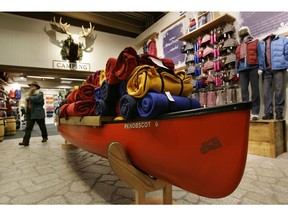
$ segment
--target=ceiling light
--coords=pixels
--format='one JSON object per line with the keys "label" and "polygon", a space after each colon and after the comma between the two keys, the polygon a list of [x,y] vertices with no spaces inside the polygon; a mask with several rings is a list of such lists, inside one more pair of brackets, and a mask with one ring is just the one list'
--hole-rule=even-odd
{"label": "ceiling light", "polygon": [[75,81],[82,81],[80,82],[85,81],[86,81],[86,79],[82,79],[68,78],[59,78],[62,80]]}
{"label": "ceiling light", "polygon": [[59,83],[70,84],[72,83],[72,81],[66,80],[61,80],[62,81]]}
{"label": "ceiling light", "polygon": [[12,78],[14,82],[26,82],[27,80],[27,78],[23,76],[18,76],[20,77],[14,77]]}
{"label": "ceiling light", "polygon": [[48,77],[34,76],[26,76],[29,78],[44,79],[55,79],[55,77]]}

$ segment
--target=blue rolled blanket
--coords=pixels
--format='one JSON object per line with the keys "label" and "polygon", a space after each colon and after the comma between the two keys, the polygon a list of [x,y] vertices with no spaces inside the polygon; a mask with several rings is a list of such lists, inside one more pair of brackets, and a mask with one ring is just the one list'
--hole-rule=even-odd
{"label": "blue rolled blanket", "polygon": [[115,116],[116,114],[115,104],[112,104],[108,102],[108,103],[101,99],[96,101],[96,105],[95,112],[96,116]]}
{"label": "blue rolled blanket", "polygon": [[106,80],[104,80],[101,86],[100,92],[101,96],[101,99],[108,103],[113,102],[115,103],[119,98],[119,93],[118,86],[117,84],[113,85],[108,84],[108,81]]}
{"label": "blue rolled blanket", "polygon": [[120,100],[120,112],[121,116],[128,120],[131,119],[135,118],[140,115],[139,114],[137,108],[137,99],[127,94],[125,95],[123,95]]}
{"label": "blue rolled blanket", "polygon": [[101,98],[101,91],[100,87],[96,88],[94,90],[94,95],[95,101],[102,99]]}
{"label": "blue rolled blanket", "polygon": [[152,92],[148,92],[142,99],[137,102],[137,108],[139,113],[141,117],[149,118],[153,118],[165,113],[178,111],[191,109],[200,108],[200,104],[196,99],[179,96],[173,96],[174,101],[170,101],[165,94]]}
{"label": "blue rolled blanket", "polygon": [[121,97],[126,94],[127,94],[127,81],[126,80],[122,80],[121,82],[120,80],[119,87],[119,91],[120,97]]}

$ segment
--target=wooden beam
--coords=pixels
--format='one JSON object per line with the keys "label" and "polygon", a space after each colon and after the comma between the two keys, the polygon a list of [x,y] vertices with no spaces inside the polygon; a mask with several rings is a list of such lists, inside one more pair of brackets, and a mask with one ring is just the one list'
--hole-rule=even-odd
{"label": "wooden beam", "polygon": [[68,70],[52,69],[48,68],[30,67],[21,66],[5,65],[1,65],[0,63],[0,71],[3,71],[13,73],[22,73],[26,75],[39,76],[45,76],[45,74],[52,76],[60,78],[61,77],[68,77],[73,78],[86,79],[86,77],[95,73],[96,72],[90,71],[84,71]]}
{"label": "wooden beam", "polygon": [[210,32],[210,30],[216,27],[225,25],[227,23],[233,23],[236,19],[232,16],[228,14],[225,14],[221,16],[199,27],[185,35],[184,35],[177,39],[183,41],[190,41],[195,39],[201,35],[205,34]]}
{"label": "wooden beam", "polygon": [[103,121],[111,121],[115,118],[114,117],[102,116],[86,116],[80,117],[74,116],[70,116],[68,119],[60,118],[60,124],[74,125],[81,126],[93,126],[91,127],[101,126]]}
{"label": "wooden beam", "polygon": [[[95,13],[83,12],[55,12],[55,14],[57,14],[61,16],[65,16],[70,17],[76,19],[78,19],[93,23],[97,25],[97,24],[106,26],[110,26],[112,28],[119,29],[125,31],[132,32],[137,34],[141,34],[143,30],[141,26],[129,25],[131,24],[121,22],[120,20],[116,20],[108,17],[104,17],[103,15]],[[65,21],[66,20],[62,21],[65,22]],[[84,22],[83,25],[85,24]]]}

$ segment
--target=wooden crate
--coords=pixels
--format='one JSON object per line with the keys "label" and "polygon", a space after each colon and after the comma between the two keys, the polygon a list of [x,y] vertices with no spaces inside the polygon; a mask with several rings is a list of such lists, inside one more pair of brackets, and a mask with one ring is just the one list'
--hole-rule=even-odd
{"label": "wooden crate", "polygon": [[250,123],[249,138],[248,153],[262,156],[275,158],[279,155],[285,152],[285,120],[278,121],[274,120],[260,120],[256,121],[251,121]]}

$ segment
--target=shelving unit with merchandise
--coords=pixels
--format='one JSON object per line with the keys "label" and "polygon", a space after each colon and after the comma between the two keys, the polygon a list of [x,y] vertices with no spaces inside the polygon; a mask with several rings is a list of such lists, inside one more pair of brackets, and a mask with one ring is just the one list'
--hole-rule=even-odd
{"label": "shelving unit with merchandise", "polygon": [[55,115],[54,112],[55,110],[58,106],[61,101],[61,95],[65,95],[65,89],[50,89],[44,90],[44,89],[42,90],[44,94],[45,103],[44,107],[45,111],[46,114],[45,119],[46,124],[54,124],[54,119]]}
{"label": "shelving unit with merchandise", "polygon": [[51,118],[53,117],[54,109],[54,96],[52,95],[45,95],[45,102],[46,116],[47,118]]}
{"label": "shelving unit with merchandise", "polygon": [[3,80],[0,77],[0,141],[1,143],[4,139],[5,131],[5,118],[7,117],[6,110],[6,99],[7,93],[5,91],[4,85],[7,85],[7,83]]}
{"label": "shelving unit with merchandise", "polygon": [[7,92],[5,90],[4,86],[7,86],[8,85],[5,81],[0,78],[0,117],[1,119],[5,119],[7,116],[6,99],[7,101]]}
{"label": "shelving unit with merchandise", "polygon": [[[13,100],[10,99],[10,96],[7,89],[8,85],[8,84],[5,80],[1,79],[0,80],[0,115],[1,123],[4,122],[2,123],[4,124],[0,124],[0,136],[3,141],[2,134],[6,136],[9,135],[15,135],[16,131],[16,126],[17,112],[13,108],[13,104],[14,106]],[[2,133],[2,132],[4,128],[4,133]],[[5,89],[4,87],[5,85]]]}
{"label": "shelving unit with merchandise", "polygon": [[235,54],[237,43],[235,36],[234,17],[228,14],[225,14],[202,25],[198,28],[177,39],[187,42],[183,50],[186,55],[186,68],[187,74],[191,74],[193,78],[193,82],[192,83],[194,91],[191,97],[198,99],[202,107],[210,107],[232,103],[240,101],[239,77],[236,73],[235,68],[236,54]]}

